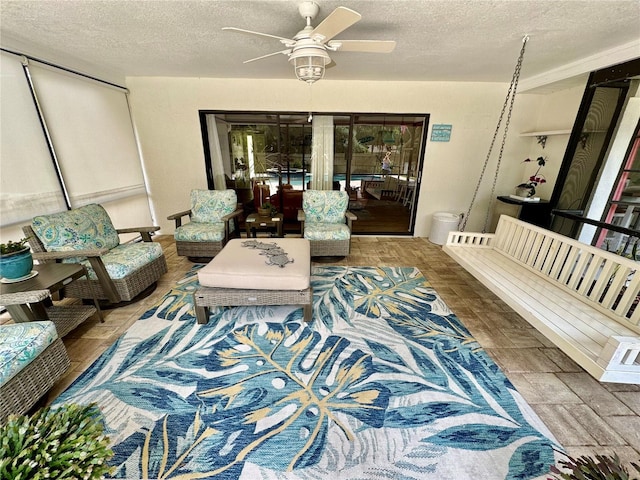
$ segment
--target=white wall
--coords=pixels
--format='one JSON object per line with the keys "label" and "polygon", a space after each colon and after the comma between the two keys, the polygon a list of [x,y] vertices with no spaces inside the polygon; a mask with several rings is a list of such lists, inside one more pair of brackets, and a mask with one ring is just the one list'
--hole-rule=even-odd
{"label": "white wall", "polygon": [[[531,131],[543,132],[554,131],[570,131],[574,124],[575,120],[586,85],[586,78],[583,84],[553,93],[541,95],[524,95],[533,97],[532,101],[538,106],[534,127]],[[528,153],[521,160],[529,157],[533,161],[540,156],[547,157],[547,163],[539,172],[546,177],[547,183],[538,185],[536,195],[548,200],[551,196],[569,139],[570,133],[556,135],[548,135],[544,149],[538,142],[536,137],[530,137],[530,147]],[[528,181],[529,177],[535,173],[537,167],[537,163],[525,163],[523,167],[522,182]]]}
{"label": "white wall", "polygon": [[[430,114],[430,125],[442,123],[453,125],[451,140],[445,143],[427,142],[415,232],[416,236],[428,236],[432,214],[437,211],[466,212],[486,156],[507,91],[508,84],[474,83],[334,81],[322,80],[311,87],[297,80],[266,80],[191,78],[129,77],[127,81],[134,119],[139,135],[150,192],[154,221],[162,227],[162,233],[173,233],[173,223],[166,220],[168,215],[188,208],[188,193],[193,188],[206,188],[203,150],[198,110],[248,110],[255,111],[374,112]],[[535,130],[542,102],[540,95],[518,95],[515,102],[512,119],[495,195],[511,194],[523,175],[522,160],[530,153],[532,137],[520,137],[519,132]],[[501,131],[467,227],[469,231],[482,229],[502,135]],[[565,97],[558,95],[549,107],[568,110],[575,116],[576,102],[573,93]]]}

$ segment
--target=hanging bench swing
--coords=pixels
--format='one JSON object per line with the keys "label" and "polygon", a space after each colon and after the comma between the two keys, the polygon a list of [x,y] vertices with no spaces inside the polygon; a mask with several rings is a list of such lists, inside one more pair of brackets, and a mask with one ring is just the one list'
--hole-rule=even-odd
{"label": "hanging bench swing", "polygon": [[598,381],[640,384],[640,273],[637,262],[505,215],[500,216],[495,234],[486,233],[490,216],[491,201],[488,208],[482,233],[464,233],[464,229],[482,181],[505,111],[509,107],[491,193],[493,198],[527,39],[525,36],[518,61],[494,136],[468,211],[458,232],[451,232],[443,250]]}

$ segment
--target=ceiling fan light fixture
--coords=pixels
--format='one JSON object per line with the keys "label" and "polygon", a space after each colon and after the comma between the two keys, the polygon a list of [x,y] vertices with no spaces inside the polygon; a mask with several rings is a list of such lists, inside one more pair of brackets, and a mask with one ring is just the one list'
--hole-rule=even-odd
{"label": "ceiling fan light fixture", "polygon": [[223,30],[237,32],[275,39],[284,45],[286,49],[247,60],[243,63],[247,63],[281,54],[287,55],[298,79],[311,84],[324,77],[325,70],[328,64],[333,64],[326,50],[336,51],[382,53],[389,53],[395,48],[395,41],[359,40],[332,40],[338,35],[361,19],[361,15],[353,10],[342,6],[337,7],[314,28],[310,22],[316,17],[319,11],[319,5],[313,1],[303,1],[299,6],[299,13],[306,21],[306,26],[291,38],[234,27],[223,27]]}
{"label": "ceiling fan light fixture", "polygon": [[300,48],[291,54],[289,60],[294,66],[296,77],[300,80],[311,84],[324,77],[325,69],[326,65],[332,61],[324,49],[318,48]]}

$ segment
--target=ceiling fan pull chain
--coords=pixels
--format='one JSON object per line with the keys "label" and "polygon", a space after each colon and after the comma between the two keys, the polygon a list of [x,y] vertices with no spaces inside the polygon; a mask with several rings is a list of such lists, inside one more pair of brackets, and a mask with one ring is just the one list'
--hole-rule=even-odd
{"label": "ceiling fan pull chain", "polygon": [[509,106],[508,113],[497,163],[490,196],[489,204],[487,208],[484,225],[482,233],[486,233],[489,221],[495,188],[499,174],[499,170],[506,139],[519,79],[526,45],[529,37],[525,36],[523,39],[523,43],[510,84],[492,139],[490,146],[477,183],[468,209],[466,214],[463,218],[460,227],[460,231],[464,231],[469,217],[481,185],[498,133],[500,129],[505,112]]}

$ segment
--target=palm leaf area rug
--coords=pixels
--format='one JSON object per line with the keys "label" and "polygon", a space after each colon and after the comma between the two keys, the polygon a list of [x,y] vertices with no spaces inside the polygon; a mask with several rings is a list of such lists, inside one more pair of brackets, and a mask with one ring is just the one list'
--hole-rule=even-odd
{"label": "palm leaf area rug", "polygon": [[197,325],[190,297],[197,285],[197,266],[160,301],[146,313],[57,399],[54,405],[96,402],[101,410],[114,454],[110,464],[117,466],[114,478],[191,479],[402,479],[543,479],[562,448],[496,365],[415,268],[373,267],[317,267],[312,270],[313,322],[304,323],[301,307],[290,306],[225,308],[212,311],[208,325]]}

